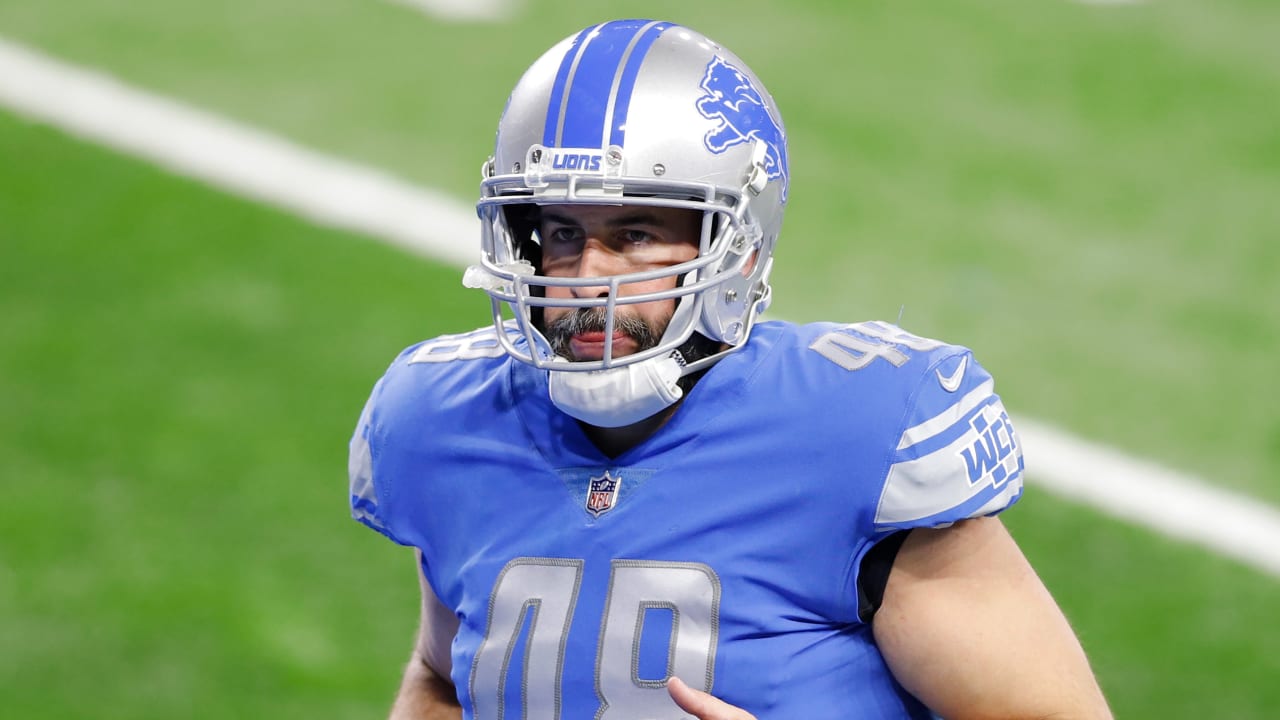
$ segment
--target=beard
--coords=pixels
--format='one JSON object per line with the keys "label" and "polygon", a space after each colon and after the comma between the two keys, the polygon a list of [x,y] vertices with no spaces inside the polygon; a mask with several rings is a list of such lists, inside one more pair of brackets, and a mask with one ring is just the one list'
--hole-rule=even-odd
{"label": "beard", "polygon": [[[607,310],[603,308],[578,308],[555,320],[546,324],[544,334],[556,354],[572,361],[578,361],[572,351],[570,342],[575,335],[592,332],[604,332],[606,328]],[[635,342],[637,347],[636,352],[647,350],[657,346],[667,327],[670,319],[657,326],[637,316],[628,314],[617,314],[614,323],[614,332],[621,332]]]}

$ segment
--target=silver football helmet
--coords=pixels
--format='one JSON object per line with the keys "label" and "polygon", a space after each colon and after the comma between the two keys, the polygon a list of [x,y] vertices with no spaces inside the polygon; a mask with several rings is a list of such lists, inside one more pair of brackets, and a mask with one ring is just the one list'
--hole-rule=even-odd
{"label": "silver football helmet", "polygon": [[[499,339],[508,353],[521,361],[554,371],[599,371],[672,355],[697,332],[715,344],[715,353],[682,366],[683,375],[705,366],[746,342],[757,316],[769,304],[772,255],[781,225],[789,181],[785,130],[779,112],[763,84],[737,56],[699,33],[670,22],[623,19],[589,27],[555,45],[528,69],[512,91],[498,128],[494,154],[484,163],[478,212],[482,221],[483,260],[468,270],[463,282],[489,292]],[[690,261],[654,270],[596,278],[548,277],[539,274],[539,240],[530,220],[529,206],[569,203],[646,205],[694,209],[704,213],[698,256]],[[556,357],[540,329],[541,307],[606,308],[609,338],[617,306],[678,298],[675,314],[656,347],[616,358],[608,339],[602,359],[570,362]],[[664,277],[676,278],[674,289],[622,296],[619,287]],[[545,289],[555,287],[608,287],[601,297],[548,299]]]}

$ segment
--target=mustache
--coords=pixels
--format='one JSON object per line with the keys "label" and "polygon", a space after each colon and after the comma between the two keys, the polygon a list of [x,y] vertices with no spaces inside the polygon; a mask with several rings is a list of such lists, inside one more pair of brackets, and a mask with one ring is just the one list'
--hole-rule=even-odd
{"label": "mustache", "polygon": [[[576,360],[572,353],[570,342],[574,335],[586,333],[606,331],[607,311],[603,308],[578,308],[555,320],[546,324],[544,334],[555,353],[571,360]],[[614,320],[614,332],[620,332],[632,339],[637,345],[637,351],[647,350],[657,345],[666,329],[666,322],[660,328],[635,315],[619,313]]]}

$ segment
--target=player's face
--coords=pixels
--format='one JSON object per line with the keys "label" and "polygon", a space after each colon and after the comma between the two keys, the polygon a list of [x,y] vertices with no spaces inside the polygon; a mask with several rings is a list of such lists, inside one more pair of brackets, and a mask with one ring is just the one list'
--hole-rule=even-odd
{"label": "player's face", "polygon": [[[599,277],[659,269],[694,259],[697,255],[703,214],[692,210],[656,207],[591,205],[552,205],[541,208],[539,232],[542,242],[542,274],[553,277]],[[572,360],[602,360],[605,348],[605,316],[603,308],[549,308],[544,308],[544,333],[558,353]],[[671,318],[676,304],[675,299],[617,306],[613,339],[613,356],[620,357],[656,346]],[[675,288],[676,278],[670,277],[619,286],[619,294],[623,297]],[[607,285],[569,288],[547,287],[548,298],[604,297],[608,292]]]}

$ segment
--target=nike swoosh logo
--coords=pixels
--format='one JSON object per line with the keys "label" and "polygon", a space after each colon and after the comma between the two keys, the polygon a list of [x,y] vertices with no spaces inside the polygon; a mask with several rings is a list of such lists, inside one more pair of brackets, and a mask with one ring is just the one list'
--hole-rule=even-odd
{"label": "nike swoosh logo", "polygon": [[935,370],[940,384],[948,392],[953,393],[958,390],[962,381],[967,365],[968,357],[964,356],[956,370],[950,376],[944,376],[940,369]]}

